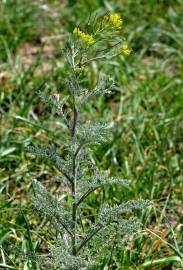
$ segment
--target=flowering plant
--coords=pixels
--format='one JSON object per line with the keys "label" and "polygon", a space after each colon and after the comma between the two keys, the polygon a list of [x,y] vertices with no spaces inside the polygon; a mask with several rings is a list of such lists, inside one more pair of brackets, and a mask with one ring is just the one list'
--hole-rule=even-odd
{"label": "flowering plant", "polygon": [[[105,76],[99,77],[99,81],[93,89],[87,89],[86,76],[85,69],[91,62],[114,57],[120,54],[129,55],[131,50],[121,37],[122,25],[122,18],[117,14],[110,14],[102,17],[93,19],[92,28],[90,20],[84,28],[77,26],[73,31],[63,50],[64,55],[67,61],[68,74],[64,84],[69,93],[65,97],[59,95],[48,96],[41,92],[39,94],[42,101],[54,108],[63,121],[66,139],[64,143],[64,154],[60,152],[55,146],[37,147],[30,144],[27,148],[28,152],[41,158],[44,158],[51,162],[57,169],[60,174],[54,177],[60,184],[64,195],[59,199],[49,193],[45,186],[35,180],[34,182],[35,196],[33,200],[34,206],[52,222],[57,233],[53,242],[49,248],[49,253],[42,257],[35,256],[36,260],[41,264],[42,269],[60,269],[70,270],[93,269],[98,265],[103,268],[106,265],[110,265],[112,261],[111,258],[115,243],[122,240],[124,236],[133,234],[139,229],[140,224],[136,218],[128,216],[138,209],[143,209],[149,205],[149,201],[141,200],[124,202],[118,205],[111,206],[107,204],[102,205],[96,216],[86,217],[85,214],[87,207],[87,198],[98,189],[100,189],[107,185],[115,184],[127,187],[129,181],[109,176],[108,173],[101,173],[92,158],[92,146],[98,144],[103,144],[109,141],[108,130],[110,126],[104,123],[96,123],[86,122],[82,117],[82,108],[91,98],[102,94],[106,94],[113,90],[114,86],[113,81]],[[103,258],[104,250],[108,257]]]}

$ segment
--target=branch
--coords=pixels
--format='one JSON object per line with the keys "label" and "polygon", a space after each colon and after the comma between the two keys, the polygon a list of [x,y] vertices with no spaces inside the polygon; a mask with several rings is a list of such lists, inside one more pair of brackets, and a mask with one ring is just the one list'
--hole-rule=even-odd
{"label": "branch", "polygon": [[79,200],[77,201],[76,206],[77,208],[81,203],[85,198],[86,198],[93,192],[98,188],[102,186],[98,186],[93,188],[92,188],[87,191],[87,192],[83,194]]}
{"label": "branch", "polygon": [[[93,58],[91,58],[81,63],[80,62],[76,64],[76,66],[81,65],[79,64],[84,65],[90,63],[90,62],[99,60],[104,59],[108,57],[109,56],[105,54],[103,55],[97,56]],[[115,44],[110,47],[110,49],[111,49],[118,46],[118,45],[122,43],[120,42],[119,42]],[[109,50],[108,48],[103,50],[98,51],[98,53],[103,52]],[[114,56],[116,56],[115,54]]]}
{"label": "branch", "polygon": [[59,216],[55,216],[55,217],[58,221],[68,233],[71,237],[72,238],[73,238],[73,234],[72,233],[62,221],[61,221]]}
{"label": "branch", "polygon": [[100,228],[101,230],[104,225],[100,223],[99,223],[97,224],[96,224],[95,228],[91,230],[91,231],[84,239],[78,247],[77,250],[78,253],[83,247],[84,246],[85,246],[88,241],[91,240],[91,239],[95,234],[99,232]]}
{"label": "branch", "polygon": [[109,93],[112,88],[114,85],[112,80],[109,79],[111,78],[103,77],[91,92],[82,99],[80,103],[79,110],[84,105],[87,100],[93,96],[96,96],[100,94]]}
{"label": "branch", "polygon": [[77,202],[76,205],[76,207],[78,207],[82,201],[86,198],[93,192],[97,189],[103,186],[113,184],[118,184],[126,186],[128,186],[128,184],[127,180],[123,180],[112,178],[107,178],[109,179],[104,179],[103,182],[95,183],[94,182],[94,186],[89,188],[81,197]]}
{"label": "branch", "polygon": [[71,184],[73,181],[71,177],[65,172],[60,168],[59,168],[61,173],[68,179]]}
{"label": "branch", "polygon": [[74,155],[75,157],[76,158],[79,153],[81,149],[84,144],[84,142],[80,144],[77,149]]}
{"label": "branch", "polygon": [[[89,59],[83,62],[82,61],[82,65],[84,65],[90,63],[90,62],[98,60],[103,59],[107,57],[106,55],[102,55],[104,56],[100,56]],[[77,66],[80,64],[78,63],[75,65]]]}

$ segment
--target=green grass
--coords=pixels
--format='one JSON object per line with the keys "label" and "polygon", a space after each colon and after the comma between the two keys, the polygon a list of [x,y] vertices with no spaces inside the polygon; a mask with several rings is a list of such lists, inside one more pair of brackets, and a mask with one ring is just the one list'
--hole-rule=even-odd
{"label": "green grass", "polygon": [[153,200],[154,206],[147,213],[140,217],[144,225],[142,233],[136,236],[134,241],[130,241],[125,249],[119,246],[112,258],[117,269],[181,269],[180,261],[182,260],[183,212],[183,122],[182,103],[183,89],[182,85],[183,73],[183,23],[182,19],[183,9],[183,1],[136,1],[130,0],[122,1],[72,1],[61,3],[57,1],[20,1],[1,1],[0,6],[0,124],[1,135],[0,156],[0,245],[1,249],[0,258],[0,268],[4,269],[2,265],[7,265],[17,269],[36,269],[36,266],[24,258],[23,253],[36,250],[42,254],[46,252],[52,236],[47,220],[32,210],[31,199],[33,192],[31,185],[32,179],[37,178],[52,188],[52,192],[56,192],[57,187],[51,184],[52,175],[56,173],[55,168],[38,160],[27,158],[24,152],[24,146],[33,141],[40,144],[56,141],[58,145],[62,146],[60,123],[45,105],[41,104],[36,94],[36,90],[59,92],[63,91],[63,79],[66,71],[63,66],[63,60],[60,52],[68,31],[72,31],[74,25],[84,21],[91,11],[106,12],[106,10],[119,12],[124,19],[126,37],[133,49],[133,55],[127,58],[120,57],[110,61],[90,66],[89,71],[90,81],[96,81],[98,72],[102,69],[107,74],[115,78],[116,86],[115,92],[107,97],[95,98],[90,105],[86,105],[84,114],[90,119],[99,119],[113,123],[113,137],[109,144],[95,149],[94,158],[101,169],[109,170],[114,175],[129,179],[130,183],[130,190],[124,190],[117,186],[108,188],[92,197],[88,201],[88,215],[92,211],[89,207],[95,208],[96,202],[107,201],[113,204],[124,200],[141,198]]}

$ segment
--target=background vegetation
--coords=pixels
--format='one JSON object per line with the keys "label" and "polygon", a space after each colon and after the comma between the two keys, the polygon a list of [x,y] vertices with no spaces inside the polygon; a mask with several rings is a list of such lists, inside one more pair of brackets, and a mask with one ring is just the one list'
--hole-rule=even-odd
{"label": "background vegetation", "polygon": [[[86,211],[88,217],[103,200],[112,204],[131,199],[143,198],[153,200],[154,206],[141,218],[144,225],[142,233],[129,240],[125,248],[114,254],[115,269],[151,269],[181,269],[183,225],[183,120],[182,103],[183,89],[182,85],[183,73],[183,0],[148,0],[126,0],[106,1],[102,0],[56,1],[1,0],[0,5],[0,127],[1,132],[0,161],[0,241],[1,254],[0,269],[7,265],[13,269],[36,269],[36,265],[30,265],[22,254],[35,250],[41,254],[47,251],[47,246],[52,236],[48,221],[32,210],[31,199],[33,192],[31,184],[32,179],[36,178],[52,189],[53,194],[58,192],[58,187],[52,180],[52,176],[56,169],[39,160],[27,158],[23,148],[32,141],[39,143],[51,143],[53,139],[62,147],[62,138],[61,125],[56,115],[50,113],[50,109],[41,103],[36,93],[38,90],[56,92],[64,91],[63,84],[65,69],[61,53],[61,49],[68,34],[79,23],[85,21],[91,12],[118,12],[124,19],[125,35],[134,53],[128,58],[121,56],[108,62],[92,63],[88,71],[91,87],[97,80],[98,74],[101,70],[115,79],[117,89],[108,97],[94,98],[92,102],[84,108],[87,119],[100,119],[113,124],[113,136],[110,143],[101,147],[95,147],[93,158],[102,170],[107,170],[114,176],[129,179],[130,183],[129,191],[118,186],[106,188],[90,197]],[[152,262],[148,267],[145,262]]]}

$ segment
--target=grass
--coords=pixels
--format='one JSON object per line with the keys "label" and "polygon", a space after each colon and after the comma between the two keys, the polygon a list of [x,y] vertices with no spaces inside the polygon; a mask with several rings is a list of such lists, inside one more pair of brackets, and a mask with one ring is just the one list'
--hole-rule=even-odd
{"label": "grass", "polygon": [[55,169],[40,161],[27,158],[24,152],[25,145],[32,141],[39,143],[50,143],[53,139],[62,147],[60,123],[53,113],[51,117],[48,108],[41,104],[36,94],[36,90],[62,91],[65,71],[60,51],[68,31],[72,31],[75,24],[86,19],[87,14],[91,11],[105,12],[106,10],[119,12],[124,18],[127,39],[134,50],[132,56],[125,58],[120,57],[107,62],[91,66],[89,70],[90,81],[96,81],[98,72],[102,70],[116,79],[116,90],[110,96],[93,99],[92,104],[85,106],[85,113],[88,118],[102,120],[113,123],[113,137],[110,143],[102,147],[97,147],[93,157],[101,169],[109,170],[113,175],[129,179],[130,183],[130,190],[123,190],[117,186],[108,188],[92,197],[88,201],[88,215],[99,201],[107,201],[111,203],[117,203],[123,200],[142,198],[153,200],[154,206],[146,213],[141,218],[144,225],[142,233],[136,236],[134,241],[131,240],[125,249],[119,246],[113,256],[115,269],[183,269],[182,263],[183,257],[182,246],[183,226],[183,176],[183,116],[182,111],[183,47],[182,43],[183,35],[183,24],[182,20],[183,6],[182,1],[135,1],[131,0],[121,1],[81,1],[70,1],[66,2],[54,1],[0,1],[0,113],[1,121],[0,172],[0,221],[0,240],[1,254],[0,269],[36,269],[36,266],[23,257],[24,253],[36,250],[41,254],[45,253],[52,236],[47,221],[31,210],[31,197],[33,193],[31,185],[32,179],[36,178],[51,186],[52,192],[57,192],[57,186],[50,184]]}

